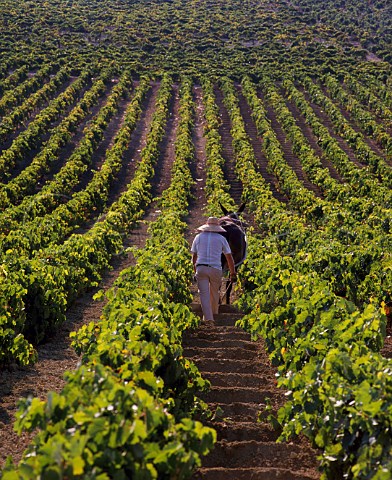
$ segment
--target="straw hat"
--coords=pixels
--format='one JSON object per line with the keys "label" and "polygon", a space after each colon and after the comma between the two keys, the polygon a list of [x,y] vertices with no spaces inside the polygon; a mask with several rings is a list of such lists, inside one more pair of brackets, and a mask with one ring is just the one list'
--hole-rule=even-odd
{"label": "straw hat", "polygon": [[203,225],[196,229],[199,231],[204,232],[215,232],[219,233],[221,232],[225,232],[225,229],[220,226],[219,225],[219,219],[216,217],[209,217],[207,220],[206,224]]}

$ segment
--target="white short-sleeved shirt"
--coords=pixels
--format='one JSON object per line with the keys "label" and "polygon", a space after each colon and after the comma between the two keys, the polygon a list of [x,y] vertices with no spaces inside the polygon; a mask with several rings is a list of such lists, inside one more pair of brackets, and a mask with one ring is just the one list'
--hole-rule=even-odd
{"label": "white short-sleeved shirt", "polygon": [[197,254],[197,264],[204,264],[222,270],[221,255],[231,253],[230,247],[225,237],[218,233],[212,232],[200,232],[195,238],[192,244],[191,252]]}

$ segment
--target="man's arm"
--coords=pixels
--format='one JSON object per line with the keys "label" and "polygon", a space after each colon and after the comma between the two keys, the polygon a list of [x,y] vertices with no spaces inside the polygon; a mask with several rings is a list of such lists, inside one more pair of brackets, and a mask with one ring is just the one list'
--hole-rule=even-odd
{"label": "man's arm", "polygon": [[235,266],[232,254],[230,253],[226,254],[225,255],[230,272],[231,281],[236,279],[236,275]]}
{"label": "man's arm", "polygon": [[194,271],[196,274],[196,267],[197,257],[197,253],[193,253],[192,255],[192,259]]}

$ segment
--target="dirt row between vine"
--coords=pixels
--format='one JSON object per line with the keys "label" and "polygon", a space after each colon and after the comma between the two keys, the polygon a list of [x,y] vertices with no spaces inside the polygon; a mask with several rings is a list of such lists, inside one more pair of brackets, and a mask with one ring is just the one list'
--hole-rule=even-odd
{"label": "dirt row between vine", "polygon": [[235,157],[231,139],[231,135],[230,131],[231,125],[229,114],[225,106],[223,94],[219,88],[215,88],[214,91],[217,106],[219,107],[220,113],[221,123],[219,128],[219,132],[222,140],[222,156],[225,160],[224,167],[224,172],[226,180],[230,186],[229,193],[237,205],[241,202],[242,190],[242,186],[234,172],[235,161]]}
{"label": "dirt row between vine", "polygon": [[214,318],[214,323],[202,323],[197,332],[188,332],[184,340],[184,354],[194,361],[204,377],[211,382],[211,390],[201,398],[207,402],[214,416],[207,424],[216,429],[218,436],[216,447],[202,462],[202,467],[193,475],[194,480],[204,479],[213,480],[271,480],[307,480],[319,478],[316,454],[306,439],[300,437],[288,443],[276,443],[280,431],[273,429],[266,418],[266,405],[270,405],[273,415],[285,402],[284,392],[276,388],[275,370],[270,364],[263,341],[251,342],[250,335],[235,326],[235,321],[242,317],[241,313],[227,307],[221,306],[221,313]]}
{"label": "dirt row between vine", "polygon": [[[307,480],[319,478],[315,451],[311,449],[307,440],[301,437],[290,443],[276,444],[279,435],[265,419],[263,411],[267,402],[271,404],[274,414],[285,401],[284,391],[277,390],[275,376],[276,370],[270,364],[263,341],[252,342],[249,335],[234,325],[236,320],[243,315],[231,306],[221,305],[219,315],[215,316],[214,322],[202,323],[198,329],[184,335],[184,355],[193,360],[205,378],[211,382],[211,391],[201,396],[207,403],[213,415],[208,424],[217,430],[218,438],[216,447],[202,462],[202,467],[194,474],[193,479],[222,480]],[[231,157],[232,161],[226,163],[225,177],[234,186],[235,200],[238,204],[241,200],[240,194],[242,187],[234,172],[234,167],[230,119],[224,104],[221,92],[217,89],[215,92],[222,122],[220,129],[223,158]],[[251,141],[257,157],[261,156],[260,139],[251,134]],[[205,204],[205,199],[200,190],[194,208]],[[200,156],[196,156],[198,162],[205,164],[205,158],[200,151]],[[249,116],[245,114],[244,119],[248,126],[252,123]],[[201,315],[199,303],[195,303],[193,307]],[[252,224],[252,219],[247,215],[246,221]],[[202,120],[196,122],[201,128]],[[273,181],[273,176],[267,178]]]}

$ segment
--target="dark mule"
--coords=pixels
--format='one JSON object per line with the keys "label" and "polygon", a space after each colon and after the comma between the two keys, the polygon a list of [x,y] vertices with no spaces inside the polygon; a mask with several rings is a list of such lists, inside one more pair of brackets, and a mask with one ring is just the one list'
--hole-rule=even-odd
{"label": "dark mule", "polygon": [[[221,234],[227,239],[231,249],[236,269],[242,264],[246,257],[246,247],[247,249],[245,230],[245,225],[239,217],[239,214],[243,212],[246,204],[242,203],[237,212],[230,212],[221,205],[222,210],[225,216],[220,218],[219,225],[223,227],[226,232]],[[228,281],[227,287],[225,295],[227,304],[230,304],[230,295],[232,287],[232,282]],[[228,268],[225,256],[222,254],[222,263],[223,271],[227,273]]]}

